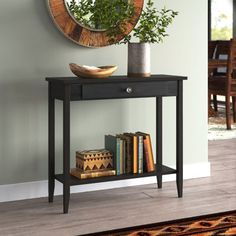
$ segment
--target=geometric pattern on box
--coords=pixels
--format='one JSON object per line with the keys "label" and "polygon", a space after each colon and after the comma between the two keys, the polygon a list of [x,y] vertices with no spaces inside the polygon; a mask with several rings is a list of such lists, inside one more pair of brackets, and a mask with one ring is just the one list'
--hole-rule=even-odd
{"label": "geometric pattern on box", "polygon": [[103,149],[99,150],[93,150],[77,151],[76,154],[76,167],[83,172],[87,172],[105,170],[109,170],[113,169],[113,156],[111,152],[107,150]]}

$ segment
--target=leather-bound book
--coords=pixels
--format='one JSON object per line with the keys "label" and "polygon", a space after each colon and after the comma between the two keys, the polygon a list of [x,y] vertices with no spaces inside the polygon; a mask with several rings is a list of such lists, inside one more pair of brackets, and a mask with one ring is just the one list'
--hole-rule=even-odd
{"label": "leather-bound book", "polygon": [[116,175],[116,171],[114,170],[105,170],[94,172],[83,172],[79,169],[78,168],[75,168],[71,169],[71,175],[77,178],[82,179],[86,179],[99,177],[110,176]]}
{"label": "leather-bound book", "polygon": [[113,166],[116,170],[116,174],[119,175],[120,175],[120,138],[112,135],[105,135],[105,149],[106,149],[112,152],[113,156]]}
{"label": "leather-bound book", "polygon": [[145,133],[141,132],[136,132],[137,135],[142,135],[143,137],[144,151],[146,163],[148,173],[149,172],[155,171],[155,167],[153,155],[152,146],[151,141],[150,134]]}
{"label": "leather-bound book", "polygon": [[133,152],[132,150],[133,156],[133,173],[136,174],[138,173],[138,135],[131,133],[124,133],[124,135],[128,135],[128,136],[132,137],[132,142],[133,144],[132,143]]}

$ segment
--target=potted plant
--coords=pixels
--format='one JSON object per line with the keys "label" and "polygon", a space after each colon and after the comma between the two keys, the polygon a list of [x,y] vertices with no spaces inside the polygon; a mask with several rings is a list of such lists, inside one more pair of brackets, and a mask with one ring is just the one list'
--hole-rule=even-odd
{"label": "potted plant", "polygon": [[[140,15],[139,23],[133,30],[130,35],[125,36],[123,40],[118,43],[128,43],[128,76],[141,76],[146,77],[150,76],[150,43],[158,43],[163,42],[163,40],[167,35],[166,30],[173,21],[178,12],[168,9],[164,8],[159,11],[155,8],[153,0],[148,0],[146,7],[142,12],[141,17]],[[136,37],[138,40],[138,42],[131,42],[132,37]]]}
{"label": "potted plant", "polygon": [[[130,34],[126,35],[128,25],[132,20],[135,13],[135,7],[132,0],[82,0],[78,1],[74,0],[67,0],[67,7],[76,20],[85,26],[94,30],[105,31],[111,43],[125,44],[128,43],[128,76],[150,76],[150,43],[161,43],[167,35],[166,30],[173,21],[178,12],[165,8],[158,10],[155,8],[153,0],[147,0],[147,4],[145,9],[143,9],[139,20],[139,24],[132,30]],[[133,37],[139,39],[136,43],[132,41]]]}

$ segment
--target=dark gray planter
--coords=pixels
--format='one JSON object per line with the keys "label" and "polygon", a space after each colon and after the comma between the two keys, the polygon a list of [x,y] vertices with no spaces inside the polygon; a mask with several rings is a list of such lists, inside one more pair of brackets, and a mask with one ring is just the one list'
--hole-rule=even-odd
{"label": "dark gray planter", "polygon": [[128,43],[128,76],[131,77],[137,77],[135,76],[142,77],[149,77],[151,74],[150,52],[150,44],[148,43]]}

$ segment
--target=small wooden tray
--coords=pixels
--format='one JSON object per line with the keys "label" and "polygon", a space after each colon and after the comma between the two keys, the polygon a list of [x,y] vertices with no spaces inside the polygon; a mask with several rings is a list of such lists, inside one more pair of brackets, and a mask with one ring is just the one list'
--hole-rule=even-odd
{"label": "small wooden tray", "polygon": [[117,68],[117,66],[103,66],[91,69],[88,68],[90,67],[82,66],[78,65],[74,63],[70,63],[69,65],[72,72],[73,73],[77,76],[79,77],[92,78],[106,78],[112,75]]}

